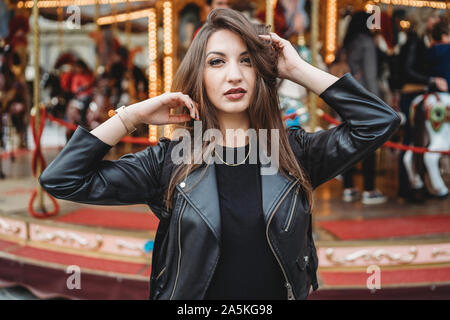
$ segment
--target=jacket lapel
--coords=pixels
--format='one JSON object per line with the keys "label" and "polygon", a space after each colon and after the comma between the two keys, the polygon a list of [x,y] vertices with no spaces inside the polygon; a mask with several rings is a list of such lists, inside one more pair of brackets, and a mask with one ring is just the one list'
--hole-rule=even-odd
{"label": "jacket lapel", "polygon": [[267,224],[271,214],[275,207],[278,203],[280,201],[280,197],[284,194],[294,180],[295,179],[289,179],[283,176],[278,169],[277,174],[264,174],[264,168],[270,165],[261,165],[261,179],[262,197],[263,207],[265,222]]}
{"label": "jacket lapel", "polygon": [[216,178],[215,165],[212,164],[207,166],[198,168],[189,174],[185,180],[183,186],[183,182],[178,184],[176,188],[187,200],[190,204],[205,221],[215,234],[220,241],[221,233],[221,225],[220,208],[218,192]]}
{"label": "jacket lapel", "polygon": [[[221,236],[221,228],[220,205],[216,178],[215,165],[211,164],[205,168],[201,167],[194,171],[185,179],[184,183],[179,183],[176,188],[186,199],[190,204],[204,220],[219,240]],[[267,223],[271,214],[281,197],[286,191],[295,179],[289,179],[281,175],[279,171],[275,174],[263,174],[265,165],[261,165],[261,182],[263,209],[265,222]]]}

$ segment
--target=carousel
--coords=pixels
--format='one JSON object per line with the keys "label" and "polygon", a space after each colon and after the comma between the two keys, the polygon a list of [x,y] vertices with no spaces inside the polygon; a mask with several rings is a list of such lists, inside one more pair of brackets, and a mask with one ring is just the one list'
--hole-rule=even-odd
{"label": "carousel", "polygon": [[[204,0],[79,0],[19,1],[9,0],[0,9],[1,20],[8,21],[7,27],[0,24],[0,91],[2,152],[0,174],[0,287],[22,286],[39,298],[100,299],[147,299],[153,246],[158,220],[148,207],[138,205],[114,207],[86,205],[55,199],[42,190],[36,179],[62,148],[78,125],[93,129],[113,115],[118,107],[171,91],[172,79],[192,40],[208,13]],[[420,96],[411,105],[410,121],[421,128],[428,138],[406,145],[401,143],[401,132],[376,152],[377,171],[386,190],[395,188],[395,158],[400,151],[405,151],[405,162],[411,181],[427,187],[434,198],[425,205],[413,205],[393,200],[384,205],[371,207],[340,202],[341,182],[338,177],[318,188],[316,194],[318,205],[313,220],[319,263],[319,290],[311,294],[310,299],[446,298],[450,297],[450,207],[448,201],[434,199],[446,193],[450,182],[449,139],[450,102],[446,93]],[[304,59],[320,68],[342,74],[335,66],[348,14],[358,10],[391,15],[399,9],[406,10],[431,9],[450,12],[450,4],[446,1],[377,0],[373,1],[301,0],[293,1],[273,0],[239,1],[229,1],[231,7],[242,12],[256,23],[271,25],[273,31],[290,40]],[[280,109],[286,127],[300,125],[310,132],[331,128],[341,123],[338,115],[320,99],[297,84],[286,80],[278,82]],[[173,126],[142,125],[110,150],[105,159],[117,159],[121,155],[155,145],[161,137],[172,137]],[[416,159],[422,159],[426,174],[416,169]],[[407,30],[409,21],[405,18],[399,22]]]}

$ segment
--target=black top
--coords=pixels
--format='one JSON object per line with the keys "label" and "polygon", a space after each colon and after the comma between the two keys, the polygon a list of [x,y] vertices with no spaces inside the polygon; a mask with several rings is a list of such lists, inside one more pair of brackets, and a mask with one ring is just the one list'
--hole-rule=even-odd
{"label": "black top", "polygon": [[[243,164],[235,166],[215,163],[216,175],[218,187],[221,218],[221,243],[219,260],[209,287],[204,299],[286,299],[287,293],[284,283],[285,281],[281,269],[268,244],[266,236],[266,226],[264,220],[262,205],[260,169],[260,164],[250,164],[250,156]],[[222,158],[229,163],[237,164],[243,162],[243,157],[237,157],[238,149],[245,148],[245,156],[249,150],[249,145],[244,146],[235,148],[222,147]],[[234,153],[234,162],[226,156],[227,149]]]}

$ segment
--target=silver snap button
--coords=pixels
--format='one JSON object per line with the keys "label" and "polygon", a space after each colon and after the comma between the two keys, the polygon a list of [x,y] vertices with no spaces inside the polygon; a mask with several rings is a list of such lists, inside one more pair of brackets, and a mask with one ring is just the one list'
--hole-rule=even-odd
{"label": "silver snap button", "polygon": [[184,188],[185,186],[185,182],[181,182],[180,185],[181,188]]}

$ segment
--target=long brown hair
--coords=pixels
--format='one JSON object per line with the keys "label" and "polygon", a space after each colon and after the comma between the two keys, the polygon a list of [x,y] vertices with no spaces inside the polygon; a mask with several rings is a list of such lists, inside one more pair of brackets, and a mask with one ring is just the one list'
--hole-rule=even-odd
{"label": "long brown hair", "polygon": [[[203,83],[203,73],[205,62],[205,52],[208,39],[216,31],[226,29],[239,35],[247,46],[252,65],[255,69],[256,81],[253,95],[247,111],[250,122],[250,127],[256,130],[267,129],[268,150],[270,150],[271,139],[270,133],[271,129],[278,129],[279,135],[279,159],[278,168],[285,177],[287,172],[291,172],[291,177],[296,179],[301,186],[312,211],[313,205],[312,186],[307,176],[298,163],[289,143],[287,133],[282,121],[276,85],[277,73],[277,61],[279,53],[270,42],[259,37],[258,34],[269,34],[266,27],[257,26],[250,23],[244,15],[237,11],[230,9],[213,9],[208,16],[206,22],[196,35],[178,69],[174,77],[171,92],[182,92],[188,95],[199,104],[200,119],[202,123],[202,133],[209,129],[220,129],[215,107],[208,98]],[[209,141],[202,142],[201,154],[195,154],[192,146],[190,162],[181,164],[174,170],[167,189],[166,206],[169,211],[172,206],[172,198],[176,185],[181,181],[191,172],[203,165],[194,160],[211,151],[216,144]],[[187,129],[191,134],[193,131],[192,121],[174,127]]]}

